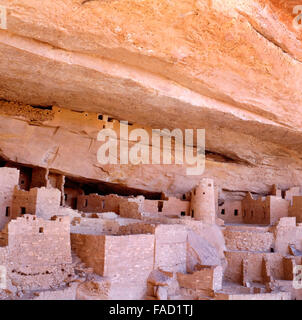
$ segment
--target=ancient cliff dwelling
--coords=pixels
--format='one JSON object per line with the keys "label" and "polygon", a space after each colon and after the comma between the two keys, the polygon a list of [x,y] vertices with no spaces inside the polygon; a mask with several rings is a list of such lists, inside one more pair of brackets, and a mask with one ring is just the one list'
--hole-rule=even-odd
{"label": "ancient cliff dwelling", "polygon": [[51,1],[29,0],[0,0],[0,300],[302,300],[302,3],[297,0],[180,0],[61,0]]}

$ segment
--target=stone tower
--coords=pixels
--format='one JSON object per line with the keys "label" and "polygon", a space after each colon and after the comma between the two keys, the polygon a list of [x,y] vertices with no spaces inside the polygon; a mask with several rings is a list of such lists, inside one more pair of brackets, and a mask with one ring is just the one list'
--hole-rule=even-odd
{"label": "stone tower", "polygon": [[216,219],[215,200],[214,184],[212,179],[205,178],[200,181],[199,185],[194,188],[191,194],[191,202],[190,211],[191,217],[197,220],[212,224],[214,224]]}

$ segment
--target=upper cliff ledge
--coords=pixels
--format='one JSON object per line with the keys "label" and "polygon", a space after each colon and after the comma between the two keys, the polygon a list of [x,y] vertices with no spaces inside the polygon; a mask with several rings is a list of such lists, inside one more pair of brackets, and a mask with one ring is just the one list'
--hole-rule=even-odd
{"label": "upper cliff ledge", "polygon": [[[158,0],[63,0],[51,1],[29,0],[0,0],[0,5],[7,7],[7,30],[0,30],[0,100],[18,102],[22,106],[54,106],[79,111],[107,114],[117,119],[125,120],[153,128],[205,128],[208,157],[205,175],[213,178],[222,189],[237,191],[268,192],[273,182],[284,188],[302,183],[302,32],[293,28],[293,7],[301,1],[265,0],[184,0],[180,1]],[[82,147],[87,141],[87,134],[71,129],[67,118],[59,127],[61,131],[50,139],[48,134],[56,129],[44,118],[33,124],[27,117],[15,108],[10,112],[0,107],[0,156],[13,161],[35,166],[46,166],[42,160],[60,146],[60,152],[56,151],[56,161],[51,164],[52,169],[74,176],[120,183],[132,187],[159,192],[182,193],[191,189],[199,178],[186,176],[175,165],[164,169],[159,166],[128,168],[122,167],[101,172],[95,168],[95,159],[84,149],[76,152],[77,159],[70,163],[74,145],[67,141],[72,138]]]}

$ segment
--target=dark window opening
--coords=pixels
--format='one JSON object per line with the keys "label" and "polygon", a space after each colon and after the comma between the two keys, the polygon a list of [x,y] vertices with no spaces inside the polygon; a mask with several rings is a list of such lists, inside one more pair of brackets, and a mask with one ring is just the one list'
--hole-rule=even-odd
{"label": "dark window opening", "polygon": [[222,209],[221,212],[222,215],[225,215],[225,209]]}
{"label": "dark window opening", "polygon": [[234,211],[234,215],[237,216],[238,216],[238,209],[235,209]]}
{"label": "dark window opening", "polygon": [[285,190],[282,190],[281,193],[282,198],[284,199],[286,194]]}
{"label": "dark window opening", "polygon": [[43,227],[40,227],[39,229],[39,233],[43,233],[44,231]]}
{"label": "dark window opening", "polygon": [[205,192],[202,193],[205,194]]}
{"label": "dark window opening", "polygon": [[270,248],[270,252],[273,253],[274,253],[274,248]]}
{"label": "dark window opening", "polygon": [[186,215],[185,211],[181,211],[181,216],[185,216]]}
{"label": "dark window opening", "polygon": [[24,207],[19,208],[21,209],[21,214],[26,214],[26,208]]}
{"label": "dark window opening", "polygon": [[158,204],[158,212],[162,212],[163,206],[164,202],[163,204],[163,201],[159,201]]}
{"label": "dark window opening", "polygon": [[10,207],[6,207],[6,217],[9,217],[10,215]]}
{"label": "dark window opening", "polygon": [[113,122],[113,118],[112,117],[108,117],[108,122]]}
{"label": "dark window opening", "polygon": [[98,115],[98,119],[101,120],[103,120],[103,115]]}
{"label": "dark window opening", "polygon": [[87,207],[88,205],[88,199],[86,199],[85,198],[84,207]]}
{"label": "dark window opening", "polygon": [[251,217],[255,216],[254,215],[253,209],[251,212]]}
{"label": "dark window opening", "polygon": [[183,198],[184,201],[186,199],[186,195],[183,195],[182,199]]}
{"label": "dark window opening", "polygon": [[194,210],[192,210],[191,213],[192,218],[194,218]]}
{"label": "dark window opening", "polygon": [[21,181],[22,186],[25,182],[24,180],[21,180]]}
{"label": "dark window opening", "polygon": [[128,122],[129,127],[130,126],[133,126],[133,123]]}
{"label": "dark window opening", "polygon": [[77,198],[73,198],[72,201],[72,206],[71,204],[72,209],[77,209]]}

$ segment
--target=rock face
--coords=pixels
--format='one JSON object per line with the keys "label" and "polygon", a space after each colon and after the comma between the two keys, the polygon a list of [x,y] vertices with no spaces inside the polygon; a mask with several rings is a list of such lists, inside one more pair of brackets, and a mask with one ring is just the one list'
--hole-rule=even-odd
{"label": "rock face", "polygon": [[204,176],[213,178],[219,187],[227,191],[249,191],[266,194],[274,182],[283,188],[300,184],[302,161],[301,125],[302,119],[300,108],[302,101],[302,59],[301,32],[293,27],[293,8],[300,1],[264,0],[203,0],[168,1],[110,0],[59,0],[55,2],[43,2],[35,0],[1,0],[0,4],[7,7],[7,30],[0,30],[0,97],[7,101],[16,101],[22,104],[17,109],[14,103],[0,109],[0,155],[9,160],[27,165],[46,167],[72,176],[115,183],[146,190],[174,194],[186,192],[195,185],[201,176],[186,176],[185,167],[146,165],[127,166],[117,165],[103,167],[96,162],[96,128],[89,129],[89,125],[68,119],[56,124],[48,117],[31,119],[26,112],[26,105],[53,106],[79,111],[104,114],[152,128],[206,129],[207,158]]}

